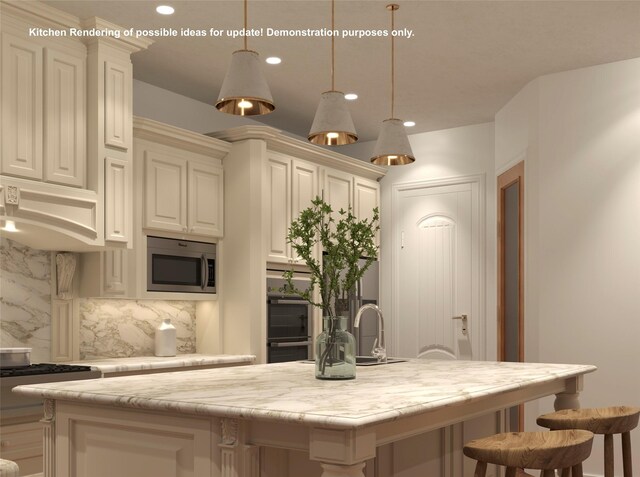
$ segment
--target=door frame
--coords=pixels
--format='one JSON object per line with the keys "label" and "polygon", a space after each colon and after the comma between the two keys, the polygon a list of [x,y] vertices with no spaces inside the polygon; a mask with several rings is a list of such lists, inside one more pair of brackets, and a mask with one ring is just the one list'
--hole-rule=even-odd
{"label": "door frame", "polygon": [[[505,279],[503,270],[505,249],[503,240],[504,228],[503,217],[505,206],[504,195],[506,189],[514,184],[518,183],[518,275],[519,279],[518,294],[518,358],[520,362],[524,362],[524,325],[524,220],[525,182],[525,160],[521,160],[496,177],[496,188],[497,208],[496,212],[497,232],[497,267],[496,271],[497,279],[497,357],[499,361],[505,360],[504,345],[504,324],[505,320],[504,307],[504,287]],[[524,405],[520,404],[518,415],[518,430],[524,430]]]}
{"label": "door frame", "polygon": [[[478,352],[473,354],[475,360],[486,360],[486,259],[487,255],[485,230],[486,224],[486,213],[485,174],[477,174],[445,178],[411,181],[393,184],[391,195],[391,211],[392,215],[391,224],[391,276],[392,290],[390,297],[392,315],[391,324],[391,331],[393,350],[399,349],[399,336],[394,331],[398,329],[399,304],[398,300],[400,284],[398,273],[399,255],[399,249],[401,240],[398,219],[401,215],[399,210],[400,194],[405,191],[471,183],[472,189],[476,193],[477,203],[472,205],[472,226],[477,227],[477,243],[472,243],[472,270],[473,268],[473,251],[477,252],[477,270],[476,274],[477,286],[472,286],[471,304],[477,303],[477,316],[472,316],[470,326],[472,333],[472,344],[477,347]],[[477,339],[473,339],[474,333]]]}

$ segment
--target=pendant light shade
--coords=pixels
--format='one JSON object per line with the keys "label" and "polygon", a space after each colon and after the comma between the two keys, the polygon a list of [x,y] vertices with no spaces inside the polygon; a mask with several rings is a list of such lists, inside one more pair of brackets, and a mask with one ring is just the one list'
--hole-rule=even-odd
{"label": "pendant light shade", "polygon": [[383,121],[374,151],[374,156],[370,159],[373,164],[385,166],[404,165],[414,163],[415,159],[404,127],[403,120],[392,118]]}
{"label": "pendant light shade", "polygon": [[[343,93],[335,90],[335,44],[334,37],[332,34],[331,39],[331,90],[322,93],[320,101],[307,139],[314,144],[332,146],[351,144],[357,141],[358,137]],[[335,0],[331,1],[331,31],[335,31],[334,25],[335,21]]]}
{"label": "pendant light shade", "polygon": [[[376,144],[373,157],[370,159],[373,164],[385,166],[390,166],[412,164],[415,160],[405,129],[403,121],[394,117],[395,73],[395,58],[394,37],[392,34],[391,39],[391,117],[383,121]],[[399,9],[399,5],[395,4],[390,4],[385,7],[391,12],[391,31],[394,31],[394,12]]]}
{"label": "pendant light shade", "polygon": [[344,93],[337,91],[327,91],[322,94],[308,138],[313,144],[334,146],[332,145],[338,145],[351,144],[357,141],[358,137],[344,97]]}
{"label": "pendant light shade", "polygon": [[247,48],[247,33],[248,1],[244,0],[244,26],[243,49],[233,52],[231,63],[224,80],[215,106],[219,111],[235,115],[247,116],[262,115],[272,112],[275,108],[269,87],[263,74],[258,53]]}
{"label": "pendant light shade", "polygon": [[249,50],[238,50],[233,53],[230,65],[222,85],[216,107],[220,111],[231,114],[245,116],[266,114],[272,112],[275,108],[269,87],[262,73],[259,56],[257,52]]}

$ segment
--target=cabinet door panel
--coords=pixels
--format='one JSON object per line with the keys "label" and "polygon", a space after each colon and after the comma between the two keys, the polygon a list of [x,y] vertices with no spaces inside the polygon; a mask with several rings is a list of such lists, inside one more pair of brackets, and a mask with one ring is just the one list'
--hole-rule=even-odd
{"label": "cabinet door panel", "polygon": [[126,65],[106,61],[105,68],[105,144],[111,146],[126,150],[130,147],[131,115],[131,64]]}
{"label": "cabinet door panel", "polygon": [[373,209],[379,206],[379,185],[377,182],[357,177],[354,179],[354,215],[360,219],[371,219],[373,215]]}
{"label": "cabinet door panel", "polygon": [[132,178],[131,167],[129,161],[107,157],[105,160],[105,239],[110,241],[123,242],[128,242],[130,238],[130,234],[132,218],[131,209],[131,199],[130,195]]}
{"label": "cabinet door panel", "polygon": [[127,270],[126,261],[128,254],[126,250],[116,249],[103,252],[104,268],[103,266],[104,276],[104,294],[112,296],[118,296],[125,295],[127,291]]}
{"label": "cabinet door panel", "polygon": [[353,189],[353,176],[344,172],[326,169],[324,176],[324,200],[330,205],[335,214],[342,209],[346,211],[352,205]]}
{"label": "cabinet door panel", "polygon": [[42,137],[42,49],[38,44],[3,33],[2,40],[2,173],[15,175],[27,178],[43,179]]}
{"label": "cabinet door panel", "polygon": [[290,255],[290,247],[287,241],[287,233],[291,220],[291,160],[286,158],[272,157],[267,160],[266,166],[267,194],[268,198],[267,211],[269,219],[267,223],[267,260],[277,262],[288,262]]}
{"label": "cabinet door panel", "polygon": [[[312,201],[318,196],[318,167],[312,164],[296,160],[293,161],[292,176],[292,211],[291,220],[297,219],[302,211],[312,205]],[[300,259],[292,248],[291,254],[295,262]]]}
{"label": "cabinet door panel", "polygon": [[297,219],[301,211],[311,206],[312,200],[318,196],[318,167],[312,164],[299,161],[294,161],[293,166],[292,191],[292,220]]}
{"label": "cabinet door panel", "polygon": [[189,197],[188,204],[188,221],[189,233],[221,237],[223,233],[223,172],[222,168],[194,162],[188,162],[188,193]]}
{"label": "cabinet door panel", "polygon": [[45,52],[45,96],[46,102],[45,125],[45,180],[71,186],[83,187],[85,183],[85,165],[86,161],[85,128],[86,117],[85,110],[85,69],[84,60],[47,48]]}
{"label": "cabinet door panel", "polygon": [[187,196],[186,192],[187,182],[187,161],[177,157],[170,156],[154,151],[145,151],[145,227],[180,232],[187,232]]}
{"label": "cabinet door panel", "polygon": [[[354,215],[360,220],[373,218],[373,208],[379,208],[379,194],[380,188],[378,182],[358,177],[354,177]],[[376,237],[376,244],[379,244],[379,232]]]}

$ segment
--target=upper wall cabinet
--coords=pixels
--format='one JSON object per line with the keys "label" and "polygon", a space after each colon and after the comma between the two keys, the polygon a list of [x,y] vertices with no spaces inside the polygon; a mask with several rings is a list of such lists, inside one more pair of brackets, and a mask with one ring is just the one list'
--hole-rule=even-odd
{"label": "upper wall cabinet", "polygon": [[301,211],[310,206],[312,200],[318,195],[318,166],[311,163],[275,153],[270,153],[265,164],[265,169],[264,173],[266,214],[267,218],[265,234],[267,247],[267,261],[283,263],[287,263],[298,259],[287,241],[288,229],[292,220],[297,219]]}
{"label": "upper wall cabinet", "polygon": [[176,234],[180,237],[206,238],[221,237],[223,233],[224,178],[221,158],[225,156],[230,146],[222,142],[211,139],[201,135],[148,120],[136,119],[134,149],[140,180],[144,184],[142,228],[167,232]]}
{"label": "upper wall cabinet", "polygon": [[61,243],[65,250],[95,250],[103,246],[132,247],[132,212],[132,68],[130,54],[150,46],[146,39],[104,37],[40,36],[28,34],[32,28],[65,31],[76,29],[116,30],[120,27],[94,17],[84,21],[39,2],[1,2],[0,6],[2,67],[0,75],[0,96],[2,103],[0,122],[0,188],[11,192],[11,201],[0,199],[0,220],[12,219],[21,233],[17,238],[26,244],[43,249],[58,248]]}
{"label": "upper wall cabinet", "polygon": [[84,52],[70,49],[64,52],[51,47],[46,47],[35,41],[23,39],[5,32],[2,37],[2,173],[22,177],[77,187],[85,187],[86,141],[85,71]]}

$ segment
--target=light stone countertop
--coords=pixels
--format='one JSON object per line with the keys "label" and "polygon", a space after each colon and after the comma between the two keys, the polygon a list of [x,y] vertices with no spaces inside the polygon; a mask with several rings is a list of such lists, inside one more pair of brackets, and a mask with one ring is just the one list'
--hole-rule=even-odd
{"label": "light stone countertop", "polygon": [[71,364],[95,367],[104,374],[113,373],[132,372],[146,370],[151,370],[171,368],[186,368],[196,366],[218,365],[241,364],[245,363],[249,364],[254,362],[256,358],[254,355],[227,355],[183,354],[170,357],[158,357],[154,356],[136,357],[95,359],[91,359],[70,363]]}
{"label": "light stone countertop", "polygon": [[381,366],[358,367],[356,380],[330,381],[315,379],[313,363],[296,362],[177,372],[140,376],[20,386],[13,389],[20,394],[67,401],[74,401],[107,406],[200,415],[301,423],[306,425],[336,428],[354,428],[393,420],[448,406],[465,403],[506,392],[593,372],[597,367],[589,365],[520,363],[469,361],[410,360]]}

